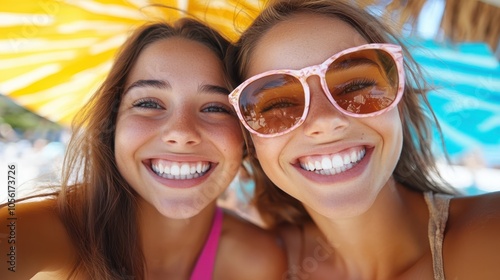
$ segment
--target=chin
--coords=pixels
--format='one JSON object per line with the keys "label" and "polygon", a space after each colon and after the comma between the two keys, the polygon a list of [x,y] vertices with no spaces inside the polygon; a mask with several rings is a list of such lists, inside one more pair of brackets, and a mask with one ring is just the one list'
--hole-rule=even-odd
{"label": "chin", "polygon": [[329,219],[346,219],[355,217],[365,214],[373,205],[377,196],[369,196],[365,193],[349,193],[351,194],[338,195],[334,195],[318,197],[313,200],[315,203],[310,204],[308,208]]}
{"label": "chin", "polygon": [[171,202],[173,201],[166,202],[161,206],[161,210],[157,208],[160,213],[164,216],[171,219],[188,219],[193,217],[199,214],[208,204],[198,201],[194,200],[183,201],[179,201]]}

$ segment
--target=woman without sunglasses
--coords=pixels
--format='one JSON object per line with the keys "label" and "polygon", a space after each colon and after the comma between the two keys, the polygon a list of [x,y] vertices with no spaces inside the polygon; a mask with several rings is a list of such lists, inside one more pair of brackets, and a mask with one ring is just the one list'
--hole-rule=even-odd
{"label": "woman without sunglasses", "polygon": [[[8,271],[5,260],[0,273],[0,279],[29,279],[36,274],[35,279],[213,279],[279,279],[286,270],[286,256],[276,243],[275,238],[259,228],[223,212],[216,205],[216,199],[228,186],[238,171],[242,161],[244,144],[239,122],[227,99],[230,86],[224,70],[222,59],[229,43],[213,30],[195,20],[183,20],[172,26],[162,23],[151,24],[138,29],[123,47],[107,79],[78,117],[65,164],[63,188],[52,199],[16,204],[15,272]],[[4,238],[1,243],[2,260],[11,250]],[[7,221],[7,209],[1,211],[2,221]],[[71,176],[76,176],[77,185],[70,185]],[[1,226],[2,235],[7,233],[6,226]]]}
{"label": "woman without sunglasses", "polygon": [[269,6],[242,35],[227,63],[237,65],[235,72],[243,83],[230,94],[230,100],[243,124],[250,133],[249,149],[258,161],[254,160],[257,173],[262,169],[272,182],[257,185],[255,200],[259,208],[274,212],[265,216],[269,226],[281,230],[289,252],[289,278],[294,279],[446,279],[496,279],[500,273],[500,193],[462,198],[440,180],[430,146],[429,122],[421,107],[421,100],[428,106],[417,69],[395,36],[375,18],[363,10],[338,1],[289,0],[277,2]]}

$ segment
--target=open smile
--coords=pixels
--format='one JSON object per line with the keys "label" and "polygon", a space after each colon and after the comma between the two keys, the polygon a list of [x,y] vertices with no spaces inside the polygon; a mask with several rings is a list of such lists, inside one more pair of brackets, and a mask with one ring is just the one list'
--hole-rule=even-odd
{"label": "open smile", "polygon": [[330,155],[312,156],[303,157],[299,159],[300,167],[305,170],[309,171],[314,172],[321,175],[335,175],[346,171],[352,168],[358,164],[364,157],[366,155],[366,151],[365,147],[354,147],[346,150],[339,153],[331,154]]}
{"label": "open smile", "polygon": [[159,159],[151,159],[151,168],[154,173],[162,178],[178,180],[187,180],[196,178],[200,177],[204,175],[209,171],[211,167],[211,163],[206,161],[188,162],[180,162],[170,161]]}

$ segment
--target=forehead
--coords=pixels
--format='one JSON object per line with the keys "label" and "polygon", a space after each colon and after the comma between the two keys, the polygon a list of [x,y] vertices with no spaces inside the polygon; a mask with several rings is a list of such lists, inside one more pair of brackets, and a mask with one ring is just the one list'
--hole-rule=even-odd
{"label": "forehead", "polygon": [[299,14],[277,24],[268,30],[260,39],[254,49],[250,58],[248,73],[251,76],[265,71],[277,69],[299,69],[304,67],[321,63],[334,54],[348,48],[368,43],[352,26],[339,19],[321,15],[305,14]]}
{"label": "forehead", "polygon": [[215,76],[219,79],[222,74],[222,62],[211,49],[201,43],[188,39],[177,37],[162,39],[147,46],[140,54],[128,76],[128,81],[138,79],[157,79],[187,76],[187,77],[198,76],[204,77]]}

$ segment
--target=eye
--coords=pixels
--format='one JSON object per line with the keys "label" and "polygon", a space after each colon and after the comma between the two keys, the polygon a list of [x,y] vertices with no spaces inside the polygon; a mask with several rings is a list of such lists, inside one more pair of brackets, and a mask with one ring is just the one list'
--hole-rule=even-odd
{"label": "eye", "polygon": [[376,86],[376,81],[372,80],[364,79],[360,79],[362,80],[354,80],[342,85],[339,85],[337,88],[338,95],[348,94],[353,92],[362,91],[362,90]]}
{"label": "eye", "polygon": [[296,106],[297,105],[294,101],[293,103],[292,100],[284,98],[278,98],[267,102],[263,108],[262,107],[261,113],[264,113],[275,109],[279,109]]}
{"label": "eye", "polygon": [[202,110],[202,112],[213,113],[218,113],[233,114],[233,110],[229,107],[222,104],[213,103],[206,105]]}
{"label": "eye", "polygon": [[163,109],[163,108],[157,100],[150,98],[145,98],[136,101],[131,105],[134,107],[140,108],[143,109]]}

